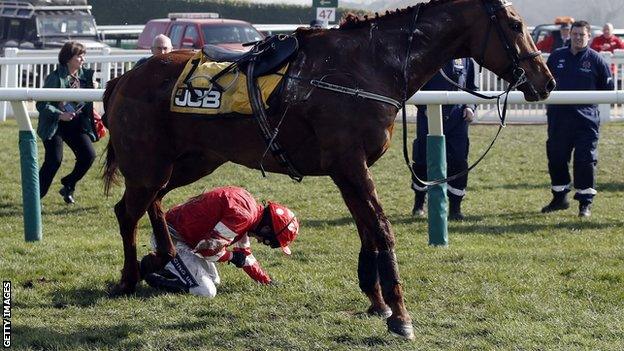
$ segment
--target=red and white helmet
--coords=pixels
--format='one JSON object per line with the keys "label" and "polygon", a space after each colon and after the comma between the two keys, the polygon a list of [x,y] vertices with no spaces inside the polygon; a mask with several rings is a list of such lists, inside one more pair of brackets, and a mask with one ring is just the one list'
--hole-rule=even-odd
{"label": "red and white helmet", "polygon": [[299,229],[299,223],[293,212],[286,207],[280,204],[272,202],[268,202],[268,207],[271,217],[274,232],[277,240],[280,244],[282,250],[285,254],[290,255],[291,251],[288,245],[296,239]]}

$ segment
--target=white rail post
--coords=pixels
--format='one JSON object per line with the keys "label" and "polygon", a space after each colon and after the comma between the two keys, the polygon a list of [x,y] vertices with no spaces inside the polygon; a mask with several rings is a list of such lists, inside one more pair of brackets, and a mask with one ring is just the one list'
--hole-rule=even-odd
{"label": "white rail post", "polygon": [[[10,65],[2,65],[1,73],[2,77],[1,87],[6,88],[16,88],[18,85],[19,74],[18,73],[18,64],[12,64]],[[3,101],[0,107],[0,122],[6,121],[7,116],[11,113],[10,110],[11,106],[9,102]],[[5,48],[5,57],[16,57],[19,50],[16,48]]]}
{"label": "white rail post", "polygon": [[[438,104],[427,104],[428,129],[427,144],[427,180],[444,179],[447,175],[447,171],[445,141],[445,137],[443,132],[442,113],[442,106]],[[447,220],[448,208],[448,202],[446,193],[447,189],[446,183],[436,185],[428,186],[428,222],[429,244],[435,246],[448,246],[448,224]]]}
{"label": "white rail post", "polygon": [[[609,104],[599,104],[598,108],[601,122],[609,122],[611,119],[611,105]],[[613,56],[614,55],[609,52],[601,52],[602,57],[605,59],[608,64],[610,69],[612,67],[614,59],[613,60]],[[617,85],[617,81],[615,76],[613,77],[614,81],[614,85]],[[617,90],[617,86],[615,89]]]}
{"label": "white rail post", "polygon": [[[105,88],[108,81],[111,80],[111,64],[110,60],[101,64],[101,70],[100,74],[101,78],[101,88]],[[111,50],[108,46],[102,50],[102,55],[106,56],[110,56]]]}
{"label": "white rail post", "polygon": [[[0,87],[2,88],[6,88],[8,83],[8,66],[6,65],[2,65],[0,69]],[[9,105],[9,102],[5,101],[1,101],[3,102],[0,102],[0,122],[2,122],[6,121],[7,110]]]}

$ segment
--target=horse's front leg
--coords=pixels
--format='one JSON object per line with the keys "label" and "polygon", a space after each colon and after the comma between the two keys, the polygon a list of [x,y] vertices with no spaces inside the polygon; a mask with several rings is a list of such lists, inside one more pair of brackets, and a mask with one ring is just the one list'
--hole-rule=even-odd
{"label": "horse's front leg", "polygon": [[378,252],[372,236],[363,222],[355,215],[356,211],[352,207],[356,202],[356,198],[354,193],[348,192],[348,185],[342,193],[348,208],[355,220],[361,242],[361,247],[358,259],[358,274],[359,286],[363,293],[369,298],[371,305],[366,312],[371,315],[387,318],[393,313],[383,299],[379,282],[377,263]]}
{"label": "horse's front leg", "polygon": [[404,305],[403,294],[399,279],[399,274],[394,251],[394,234],[379,202],[371,176],[364,162],[341,162],[340,168],[332,173],[332,178],[340,190],[346,203],[356,222],[362,243],[362,248],[359,256],[358,275],[362,291],[368,296],[372,303],[370,311],[383,314],[385,305],[379,302],[379,285],[385,302],[390,308],[393,314],[387,319],[387,324],[390,331],[408,339],[414,339],[413,328],[410,317]]}

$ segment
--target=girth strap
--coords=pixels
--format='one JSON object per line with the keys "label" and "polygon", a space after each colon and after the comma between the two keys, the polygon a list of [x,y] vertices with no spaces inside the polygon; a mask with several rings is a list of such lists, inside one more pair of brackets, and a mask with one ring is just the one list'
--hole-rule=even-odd
{"label": "girth strap", "polygon": [[[247,66],[247,89],[254,116],[258,124],[263,137],[267,146],[267,150],[270,150],[279,165],[287,170],[287,174],[294,180],[298,182],[302,182],[303,176],[294,166],[287,156],[284,150],[279,143],[275,140],[279,131],[277,127],[272,130],[267,117],[262,97],[262,93],[257,84],[257,78],[254,78],[254,71],[256,63],[254,57],[249,62]],[[263,157],[260,162],[260,168],[264,177],[265,173],[262,161]]]}

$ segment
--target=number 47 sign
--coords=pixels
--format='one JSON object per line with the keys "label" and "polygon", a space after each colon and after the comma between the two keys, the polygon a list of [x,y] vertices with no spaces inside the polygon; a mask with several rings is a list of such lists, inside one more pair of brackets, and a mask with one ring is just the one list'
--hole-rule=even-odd
{"label": "number 47 sign", "polygon": [[317,7],[316,10],[316,19],[322,21],[326,23],[335,21],[335,13],[336,8],[334,7]]}

